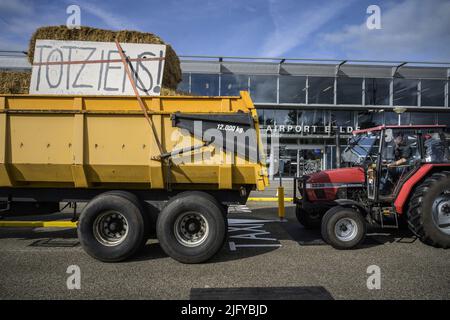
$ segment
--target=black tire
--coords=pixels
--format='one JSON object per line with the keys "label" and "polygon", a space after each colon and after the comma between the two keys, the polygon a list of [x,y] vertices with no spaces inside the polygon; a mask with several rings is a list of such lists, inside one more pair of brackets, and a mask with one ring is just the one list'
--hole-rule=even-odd
{"label": "black tire", "polygon": [[298,205],[296,207],[296,217],[299,223],[305,227],[307,229],[316,229],[320,228],[321,224],[322,217],[323,216],[318,213],[308,211]]}
{"label": "black tire", "polygon": [[221,211],[224,218],[226,234],[223,240],[223,244],[222,247],[224,245],[228,238],[228,217],[227,219],[228,211],[228,206],[221,203],[213,196],[210,194],[206,192],[200,191],[185,191],[176,195],[177,199],[178,198],[195,195],[206,198],[215,204]]}
{"label": "black tire", "polygon": [[145,208],[145,204],[134,194],[130,192],[121,190],[111,190],[113,191],[108,191],[104,193],[101,194],[104,195],[117,195],[122,197],[134,203],[140,210],[143,218],[144,224],[144,235],[142,239],[142,242],[138,251],[143,248],[144,248],[151,234],[150,218],[148,213],[146,209]]}
{"label": "black tire", "polygon": [[[113,192],[100,195],[91,200],[86,206],[81,213],[78,225],[78,235],[81,245],[88,254],[101,261],[108,262],[113,262],[122,261],[133,255],[141,247],[144,236],[144,220],[141,209],[136,203],[120,194]],[[106,245],[104,241],[102,243],[99,229],[104,215],[110,215],[112,211],[119,214],[126,219],[128,232],[122,238],[122,242],[112,245]]]}
{"label": "black tire", "polygon": [[[351,249],[359,245],[364,239],[366,235],[366,222],[361,214],[353,209],[338,206],[330,209],[326,212],[322,220],[321,229],[322,236],[325,242],[337,249],[345,250],[347,249]],[[348,236],[348,239],[344,240],[344,235],[340,238],[336,233],[335,229],[337,224],[343,223],[343,218],[350,222],[354,231]]]}
{"label": "black tire", "polygon": [[175,196],[176,198],[180,198],[188,196],[197,195],[206,198],[215,204],[221,211],[225,217],[228,213],[228,206],[222,204],[212,195],[206,192],[200,191],[185,191],[180,193]]}
{"label": "black tire", "polygon": [[449,248],[450,246],[450,235],[443,232],[437,225],[437,223],[433,217],[433,213],[438,209],[434,203],[440,198],[442,193],[448,192],[449,194],[445,195],[446,199],[450,199],[450,176],[450,172],[439,172],[432,175],[416,188],[410,200],[407,214],[408,216],[408,228],[423,242],[434,247]]}
{"label": "black tire", "polygon": [[[157,227],[157,236],[161,246],[165,253],[179,262],[192,264],[204,262],[208,260],[212,257],[222,248],[226,238],[227,230],[227,226],[226,217],[223,216],[223,210],[218,206],[216,201],[213,201],[202,193],[196,192],[190,194],[184,193],[171,199],[158,216]],[[200,238],[202,241],[197,244],[190,246],[183,244],[181,233],[176,231],[181,219],[181,221],[188,213],[192,213],[207,225],[208,232]]]}

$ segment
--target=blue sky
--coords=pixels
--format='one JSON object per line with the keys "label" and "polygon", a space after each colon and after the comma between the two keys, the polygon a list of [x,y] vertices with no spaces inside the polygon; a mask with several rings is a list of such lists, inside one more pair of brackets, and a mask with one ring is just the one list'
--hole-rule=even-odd
{"label": "blue sky", "polygon": [[[337,1],[263,0],[196,0],[134,1],[112,0],[106,1],[0,0],[0,49],[26,50],[31,33],[39,26],[65,24],[67,18],[66,9],[69,4],[80,4],[82,25],[112,29],[131,29],[158,34],[181,55],[205,55],[302,58],[384,59],[393,60],[450,61],[450,0],[419,0],[375,1],[355,0]],[[381,7],[381,30],[369,30],[366,26],[367,6],[375,4]]]}

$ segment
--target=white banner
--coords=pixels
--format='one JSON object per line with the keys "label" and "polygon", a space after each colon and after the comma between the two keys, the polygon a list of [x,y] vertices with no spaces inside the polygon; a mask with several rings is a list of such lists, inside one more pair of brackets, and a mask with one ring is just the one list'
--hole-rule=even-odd
{"label": "white banner", "polygon": [[[30,94],[63,94],[86,95],[134,95],[134,93],[115,43],[109,42],[68,41],[50,40],[37,40],[35,49],[30,90]],[[166,45],[121,43],[122,48],[129,61],[128,65],[135,81],[138,91],[140,95],[160,95],[164,67]]]}

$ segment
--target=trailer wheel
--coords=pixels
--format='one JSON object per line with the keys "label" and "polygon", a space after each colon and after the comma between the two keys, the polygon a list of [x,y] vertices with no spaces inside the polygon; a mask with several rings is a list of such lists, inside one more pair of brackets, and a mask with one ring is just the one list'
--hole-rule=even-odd
{"label": "trailer wheel", "polygon": [[214,196],[209,193],[201,191],[185,191],[176,195],[176,198],[178,198],[195,195],[206,198],[212,202],[221,210],[223,215],[226,216],[228,213],[228,206],[221,204]]}
{"label": "trailer wheel", "polygon": [[350,249],[356,247],[364,240],[366,233],[366,224],[362,215],[353,209],[338,206],[330,209],[326,212],[322,220],[321,231],[323,239],[329,244],[338,249]]}
{"label": "trailer wheel", "polygon": [[215,204],[221,211],[224,219],[226,234],[223,240],[223,245],[227,241],[228,231],[228,217],[227,219],[228,211],[228,206],[221,203],[213,196],[210,194],[206,192],[200,191],[185,191],[180,193],[175,197],[184,197],[188,196],[197,195],[200,197],[204,197],[206,198]]}
{"label": "trailer wheel", "polygon": [[130,192],[121,190],[111,190],[113,191],[108,191],[102,194],[103,195],[117,195],[125,198],[133,202],[140,209],[144,222],[144,235],[142,239],[142,242],[140,246],[140,249],[144,247],[146,244],[148,239],[149,239],[151,232],[150,219],[149,214],[145,208],[143,202],[134,194]]}
{"label": "trailer wheel", "polygon": [[415,191],[411,198],[408,213],[408,225],[411,231],[423,242],[436,247],[450,248],[450,172],[440,172],[432,175],[423,182]]}
{"label": "trailer wheel", "polygon": [[206,261],[216,254],[223,246],[227,233],[226,220],[220,207],[208,197],[194,191],[192,194],[183,193],[182,195],[172,198],[158,216],[157,227],[157,236],[161,246],[165,253],[176,260],[183,263],[200,263]]}
{"label": "trailer wheel", "polygon": [[322,218],[320,214],[316,212],[311,212],[306,210],[298,205],[296,207],[296,215],[298,222],[302,225],[307,229],[315,229],[320,228]]}
{"label": "trailer wheel", "polygon": [[78,225],[78,235],[81,245],[88,254],[97,259],[106,262],[115,262],[124,260],[134,254],[141,247],[144,236],[144,218],[140,207],[133,201],[121,195],[114,193],[106,193],[98,196],[91,200],[86,206],[81,213]]}

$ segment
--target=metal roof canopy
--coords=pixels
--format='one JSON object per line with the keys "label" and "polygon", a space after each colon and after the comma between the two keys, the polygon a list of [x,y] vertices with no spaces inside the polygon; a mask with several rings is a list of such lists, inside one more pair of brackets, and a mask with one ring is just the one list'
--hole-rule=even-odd
{"label": "metal roof canopy", "polygon": [[[373,60],[351,59],[337,59],[303,58],[223,56],[197,55],[180,55],[183,72],[202,73],[241,73],[275,75],[297,75],[328,76],[333,77],[339,74],[344,76],[359,77],[390,78],[394,77],[416,79],[437,79],[448,80],[450,76],[450,62],[410,61]],[[26,58],[27,51],[0,50],[0,57],[8,60]],[[20,64],[20,68],[31,67],[25,60]],[[9,69],[9,65],[2,66],[0,60],[0,69]]]}
{"label": "metal roof canopy", "polygon": [[224,73],[278,75],[303,75],[333,77],[338,75],[352,77],[392,78],[393,77],[415,79],[437,79],[448,80],[450,73],[450,62],[410,61],[367,60],[339,59],[287,58],[247,57],[223,56],[202,56],[180,55],[183,72],[202,73]]}

